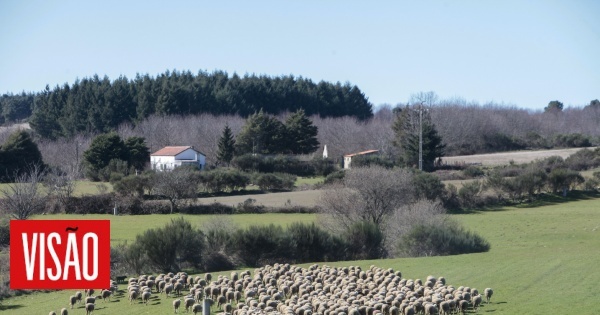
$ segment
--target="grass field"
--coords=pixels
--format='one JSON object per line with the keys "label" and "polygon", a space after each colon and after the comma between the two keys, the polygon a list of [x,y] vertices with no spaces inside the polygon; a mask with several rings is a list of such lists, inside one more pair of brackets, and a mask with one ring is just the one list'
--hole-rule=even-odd
{"label": "grass field", "polygon": [[[491,251],[485,253],[440,257],[411,258],[328,263],[332,265],[350,265],[390,267],[402,271],[404,278],[425,278],[429,275],[445,276],[449,284],[475,287],[481,290],[486,287],[494,287],[493,303],[483,307],[479,313],[509,314],[600,314],[600,305],[597,298],[597,285],[600,279],[600,270],[596,267],[600,259],[600,199],[590,199],[580,196],[581,200],[565,203],[558,197],[541,202],[544,206],[517,208],[513,207],[492,211],[452,216],[467,227],[485,237],[492,245]],[[51,310],[58,310],[66,305],[70,291],[39,293],[4,300],[0,310],[8,310],[7,314],[46,314]],[[130,305],[124,297],[117,302],[97,303],[98,309],[93,314],[163,314],[172,312],[170,300],[162,296],[150,302],[154,305]],[[159,226],[173,216],[105,217],[112,219],[114,238],[129,239],[144,227]],[[295,220],[313,221],[315,217],[311,215],[282,215],[268,214],[249,216],[230,216],[237,222],[244,224],[257,222],[286,224]],[[200,224],[205,218],[189,216],[188,219]],[[70,313],[79,314],[84,312],[81,308]],[[92,215],[83,218],[97,218]]]}
{"label": "grass field", "polygon": [[[143,233],[146,229],[161,227],[174,218],[183,217],[196,227],[201,228],[204,223],[215,217],[215,215],[182,215],[178,214],[168,215],[146,215],[134,216],[126,215],[122,216],[104,215],[77,215],[63,214],[59,215],[42,215],[31,218],[41,220],[45,219],[70,220],[92,219],[97,220],[111,220],[111,243],[114,245],[124,241],[130,242],[135,240],[136,235]],[[240,227],[244,227],[252,225],[265,225],[273,223],[279,225],[286,226],[294,222],[310,223],[315,221],[316,214],[280,214],[276,213],[267,215],[257,214],[250,214],[230,215],[226,216],[234,223]]]}

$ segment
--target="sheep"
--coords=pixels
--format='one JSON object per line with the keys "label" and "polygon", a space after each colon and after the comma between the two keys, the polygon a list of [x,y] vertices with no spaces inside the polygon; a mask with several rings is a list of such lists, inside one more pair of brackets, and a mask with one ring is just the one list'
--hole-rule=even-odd
{"label": "sheep", "polygon": [[196,301],[192,298],[186,298],[184,301],[184,306],[187,313],[192,307],[195,303]]}
{"label": "sheep", "polygon": [[70,296],[69,300],[70,302],[70,306],[72,310],[73,308],[73,307],[77,301],[78,300],[77,296],[73,295],[71,296]]}
{"label": "sheep", "polygon": [[416,314],[415,309],[413,306],[407,306],[404,310],[404,315],[414,315]]}
{"label": "sheep", "polygon": [[210,283],[212,279],[212,275],[210,273],[206,273],[204,276],[204,280],[208,283],[206,284],[210,284]]}
{"label": "sheep", "polygon": [[96,299],[95,297],[90,297],[92,296],[88,297],[85,300],[85,304],[92,303],[90,304],[94,304]]}
{"label": "sheep", "polygon": [[227,300],[225,296],[220,295],[219,297],[218,295],[217,302],[217,307],[221,308],[222,311],[222,307],[227,301]]}
{"label": "sheep", "polygon": [[68,310],[66,308],[62,308],[60,312],[60,315],[68,315]]}
{"label": "sheep", "polygon": [[50,310],[49,315],[56,315],[56,312],[52,311],[51,312]]}
{"label": "sheep", "polygon": [[482,301],[482,296],[480,295],[476,295],[472,297],[472,301],[471,302],[475,311],[478,311],[480,305]]}
{"label": "sheep", "polygon": [[86,295],[87,296],[91,296],[89,297],[93,296],[94,291],[95,293],[94,289],[85,289],[84,291]]}
{"label": "sheep", "polygon": [[192,309],[192,313],[193,311],[194,315],[197,315],[198,313],[202,313],[202,306],[203,305],[195,303],[197,304],[193,304]]}
{"label": "sheep", "polygon": [[176,282],[173,288],[173,292],[174,291],[176,295],[181,295],[181,291],[183,288],[183,284],[180,282]]}
{"label": "sheep", "polygon": [[169,295],[173,290],[173,285],[171,284],[165,286],[163,292],[167,295],[165,296],[169,297]]}
{"label": "sheep", "polygon": [[468,302],[465,300],[460,300],[458,304],[458,310],[464,314],[467,312],[468,306]]}
{"label": "sheep", "polygon": [[112,293],[110,290],[102,290],[101,293],[102,298],[104,301],[105,302],[107,298],[108,298],[110,302],[110,297]]}
{"label": "sheep", "polygon": [[79,300],[79,304],[81,304],[82,300],[82,298],[83,294],[79,291],[78,291],[75,293],[75,297],[76,295],[78,302]]}
{"label": "sheep", "polygon": [[493,291],[492,288],[486,288],[484,291],[484,296],[485,294],[487,304],[489,304],[492,296],[493,295]]}
{"label": "sheep", "polygon": [[148,302],[149,301],[152,294],[153,293],[149,292],[145,291],[147,292],[142,293],[141,297],[142,299],[142,301],[146,306]]}
{"label": "sheep", "polygon": [[175,313],[177,313],[179,308],[181,304],[181,300],[179,299],[177,299],[172,302],[172,303],[174,310]]}
{"label": "sheep", "polygon": [[135,290],[129,292],[129,299],[131,305],[135,299],[136,300],[137,299],[139,295],[139,291]]}
{"label": "sheep", "polygon": [[91,315],[93,312],[95,308],[95,304],[91,303],[86,303],[85,307],[86,313],[86,315]]}

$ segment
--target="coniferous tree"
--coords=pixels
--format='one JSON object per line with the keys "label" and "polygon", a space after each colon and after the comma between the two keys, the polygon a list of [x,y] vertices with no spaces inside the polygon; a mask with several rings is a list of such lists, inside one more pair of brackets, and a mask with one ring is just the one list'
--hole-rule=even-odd
{"label": "coniferous tree", "polygon": [[43,161],[41,153],[29,134],[25,131],[21,130],[12,134],[0,148],[0,180],[5,181],[10,181],[24,173],[31,167],[39,167],[43,168]]}
{"label": "coniferous tree", "polygon": [[218,143],[218,147],[217,162],[222,163],[229,164],[233,158],[235,150],[235,142],[231,128],[227,124],[223,131],[223,133]]}
{"label": "coniferous tree", "polygon": [[147,163],[149,162],[150,158],[150,152],[143,137],[130,137],[125,140],[125,145],[127,152],[129,166],[133,167],[137,170],[142,170]]}
{"label": "coniferous tree", "polygon": [[105,167],[108,166],[111,160],[119,160],[126,161],[128,160],[127,147],[118,134],[114,133],[102,134],[94,138],[89,148],[83,154],[85,163],[89,169],[96,172]]}
{"label": "coniferous tree", "polygon": [[248,153],[265,154],[274,154],[283,153],[285,146],[285,125],[273,117],[266,114],[262,111],[249,116],[242,130],[237,137],[235,147],[237,156]]}
{"label": "coniferous tree", "polygon": [[[419,114],[407,106],[398,113],[392,127],[394,131],[395,135],[394,145],[398,147],[402,150],[403,158],[406,165],[415,167],[419,165],[419,139],[420,127]],[[445,146],[432,121],[428,111],[423,112],[422,124],[423,144],[422,148],[423,160],[423,170],[432,170],[436,159],[444,156],[444,152]]]}
{"label": "coniferous tree", "polygon": [[317,139],[318,129],[306,115],[302,108],[294,113],[287,119],[285,124],[286,128],[286,146],[290,153],[297,154],[307,154],[316,151],[319,147],[319,143]]}

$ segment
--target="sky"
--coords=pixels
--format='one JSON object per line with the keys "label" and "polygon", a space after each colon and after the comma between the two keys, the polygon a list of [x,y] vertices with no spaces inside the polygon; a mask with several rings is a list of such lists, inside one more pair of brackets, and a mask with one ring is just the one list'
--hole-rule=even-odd
{"label": "sky", "polygon": [[155,75],[174,69],[193,72],[223,70],[229,73],[276,76],[289,75],[320,81],[348,83],[358,86],[373,105],[407,103],[415,93],[433,91],[442,99],[454,99],[481,104],[492,103],[541,111],[551,100],[558,100],[567,106],[583,106],[600,96],[600,0],[551,0],[355,1],[347,0],[259,1],[116,1],[0,0],[0,92],[41,91],[47,84],[52,87],[97,74],[114,80],[122,75],[132,79],[137,73]]}

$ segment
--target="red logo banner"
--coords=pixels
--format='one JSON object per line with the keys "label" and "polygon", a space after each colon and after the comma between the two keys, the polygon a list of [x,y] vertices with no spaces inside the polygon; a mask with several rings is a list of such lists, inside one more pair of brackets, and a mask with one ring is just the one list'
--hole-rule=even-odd
{"label": "red logo banner", "polygon": [[93,288],[108,288],[110,284],[110,220],[11,220],[10,225],[10,289],[70,289]]}

